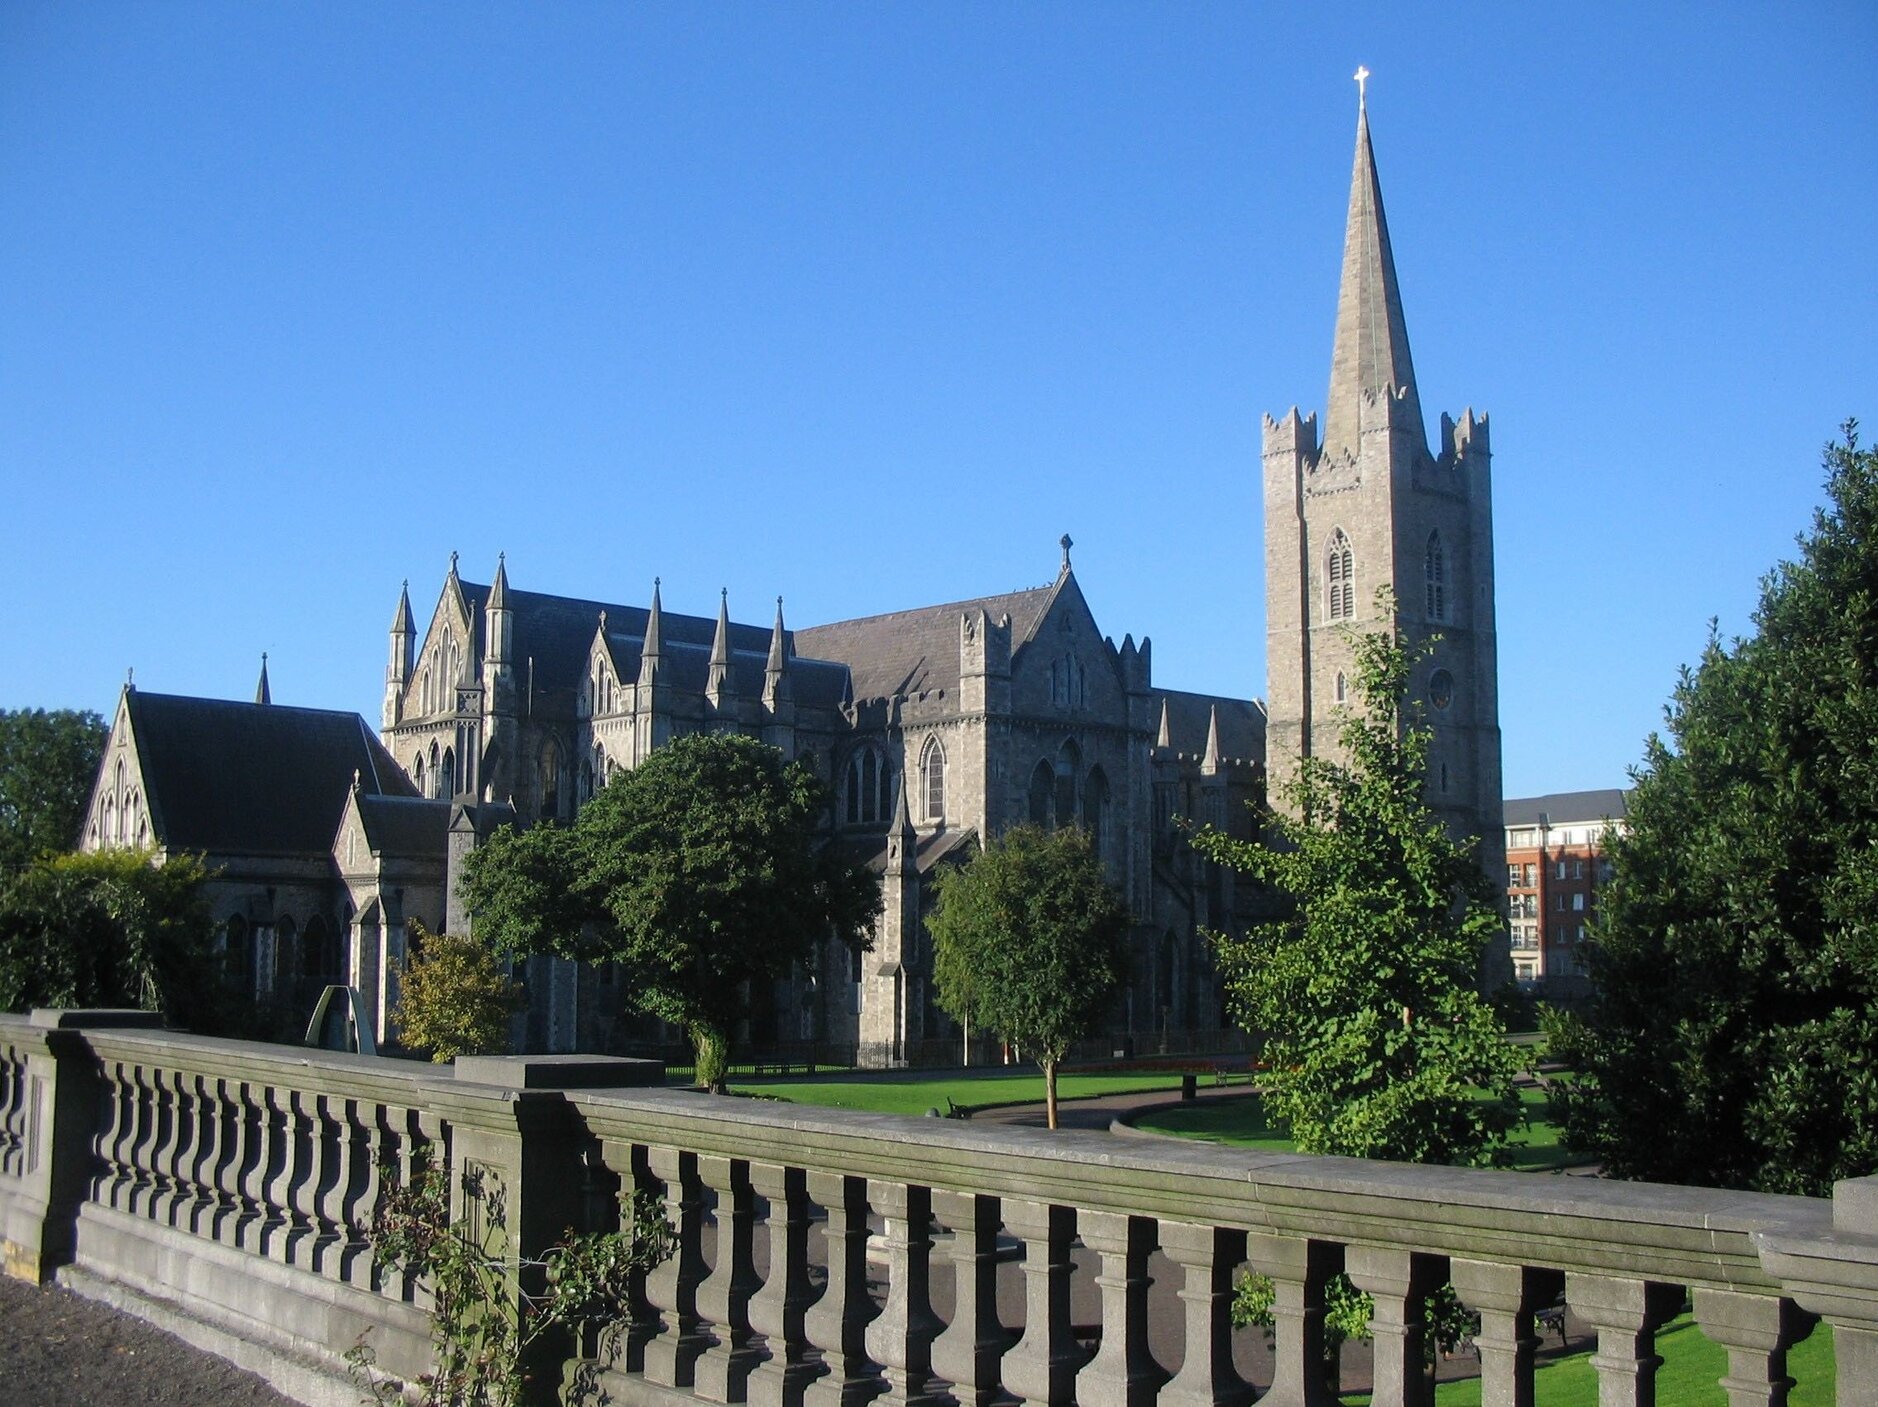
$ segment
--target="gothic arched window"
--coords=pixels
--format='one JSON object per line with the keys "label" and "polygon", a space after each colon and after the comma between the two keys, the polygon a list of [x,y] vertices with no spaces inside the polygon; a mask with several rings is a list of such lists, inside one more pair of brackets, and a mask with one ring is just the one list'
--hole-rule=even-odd
{"label": "gothic arched window", "polygon": [[561,819],[560,790],[560,765],[557,746],[551,738],[544,744],[540,757],[538,772],[538,789],[540,813],[544,818]]}
{"label": "gothic arched window", "polygon": [[1083,821],[1098,858],[1108,858],[1109,838],[1107,833],[1110,810],[1110,787],[1103,769],[1098,766],[1091,768],[1083,787]]}
{"label": "gothic arched window", "polygon": [[1340,528],[1333,531],[1326,556],[1326,585],[1327,617],[1332,620],[1346,620],[1354,617],[1354,585],[1353,554],[1347,537]]}
{"label": "gothic arched window", "polygon": [[413,760],[412,773],[413,781],[419,796],[425,796],[425,760],[421,751]]}
{"label": "gothic arched window", "polygon": [[1448,599],[1444,549],[1439,532],[1435,531],[1428,537],[1424,562],[1425,592],[1425,612],[1428,620],[1439,622],[1448,620]]}
{"label": "gothic arched window", "polygon": [[845,819],[848,824],[873,824],[885,819],[891,799],[891,768],[878,749],[871,746],[863,746],[851,756],[847,769]]}
{"label": "gothic arched window", "polygon": [[453,749],[444,749],[438,771],[439,794],[446,799],[453,799],[456,794],[456,757]]}
{"label": "gothic arched window", "polygon": [[945,752],[938,739],[934,737],[928,739],[922,751],[920,763],[924,812],[925,819],[932,821],[943,821],[945,814]]}
{"label": "gothic arched window", "polygon": [[1072,824],[1077,820],[1077,775],[1080,769],[1081,757],[1080,750],[1074,739],[1064,741],[1056,759],[1054,785],[1054,820],[1058,828]]}
{"label": "gothic arched window", "polygon": [[1338,671],[1335,677],[1334,697],[1337,703],[1341,704],[1347,701],[1347,678],[1344,672]]}
{"label": "gothic arched window", "polygon": [[1055,782],[1055,771],[1047,759],[1038,762],[1032,772],[1028,790],[1028,817],[1031,824],[1041,828],[1048,828],[1051,821],[1051,808]]}

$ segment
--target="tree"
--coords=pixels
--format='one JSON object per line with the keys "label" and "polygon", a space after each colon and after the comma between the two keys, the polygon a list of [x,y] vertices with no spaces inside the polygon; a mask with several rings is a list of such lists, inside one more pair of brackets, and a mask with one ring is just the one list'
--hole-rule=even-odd
{"label": "tree", "polygon": [[1037,1060],[1045,1076],[1048,1126],[1057,1127],[1057,1071],[1071,1042],[1088,1034],[1109,1010],[1125,973],[1127,912],[1083,831],[1071,828],[1050,832],[1024,825],[1006,832],[963,866],[939,872],[936,908],[926,922],[934,941],[934,977],[941,1005],[956,1017],[992,1028]]}
{"label": "tree", "polygon": [[1555,1024],[1555,1049],[1580,1071],[1565,1100],[1566,1137],[1617,1176],[1824,1195],[1834,1180],[1878,1169],[1878,868],[1878,752],[1878,455],[1858,444],[1856,422],[1846,423],[1843,440],[1825,448],[1827,502],[1798,543],[1799,560],[1780,564],[1763,580],[1753,636],[1724,645],[1713,633],[1695,671],[1684,669],[1666,711],[1668,737],[1650,736],[1627,808],[1627,828],[1608,845],[1615,878],[1602,892],[1587,964],[1594,995],[1582,1011]]}
{"label": "tree", "polygon": [[723,1089],[731,1038],[749,1010],[750,995],[813,959],[817,944],[829,935],[860,947],[880,906],[878,886],[865,867],[843,857],[821,830],[830,805],[826,789],[805,765],[785,762],[778,749],[738,734],[683,736],[612,780],[566,829],[543,827],[520,833],[505,827],[469,858],[464,890],[480,933],[508,952],[549,952],[584,961],[622,963],[627,997],[640,1011],[684,1027],[697,1052],[699,1085]]}
{"label": "tree", "polygon": [[508,1050],[510,1018],[525,1004],[525,993],[490,946],[471,936],[430,932],[413,920],[409,928],[413,954],[401,964],[399,997],[393,1011],[404,1045],[429,1053],[433,1062],[448,1063],[460,1055],[500,1054]]}
{"label": "tree", "polygon": [[203,890],[208,874],[195,856],[175,856],[158,866],[148,850],[117,850],[40,858],[0,888],[0,1010],[22,1011],[35,1007],[132,1007],[163,1011],[175,1024],[204,1033],[226,1034],[238,1017]]}
{"label": "tree", "polygon": [[0,878],[17,873],[42,854],[74,849],[109,731],[100,716],[89,711],[0,710]]}
{"label": "tree", "polygon": [[[1213,940],[1236,1012],[1249,1031],[1264,1037],[1264,1099],[1303,1152],[1482,1166],[1505,1161],[1505,1136],[1518,1114],[1512,1080],[1518,1066],[1498,1018],[1475,988],[1482,952],[1503,929],[1492,888],[1475,859],[1473,842],[1452,838],[1425,800],[1430,734],[1408,702],[1409,679],[1421,655],[1392,623],[1387,632],[1352,635],[1357,711],[1344,714],[1340,735],[1346,760],[1304,758],[1288,796],[1291,812],[1264,817],[1264,840],[1240,841],[1209,827],[1194,842],[1205,856],[1256,878],[1277,892],[1282,911],[1243,935],[1215,934]],[[1394,602],[1380,594],[1379,613],[1394,622]]]}

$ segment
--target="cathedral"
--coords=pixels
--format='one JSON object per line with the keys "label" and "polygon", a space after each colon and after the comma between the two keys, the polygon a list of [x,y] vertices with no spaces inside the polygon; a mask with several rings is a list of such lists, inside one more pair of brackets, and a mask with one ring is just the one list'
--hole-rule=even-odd
{"label": "cathedral", "polygon": [[[665,610],[657,580],[632,604],[551,595],[499,558],[487,582],[465,579],[454,556],[421,628],[405,587],[391,620],[382,715],[376,732],[356,715],[273,704],[264,672],[253,704],[123,691],[81,845],[154,844],[161,853],[202,852],[221,872],[212,894],[232,967],[288,1025],[329,982],[355,987],[379,1042],[396,1041],[393,1011],[409,925],[470,930],[453,882],[464,857],[498,826],[566,819],[612,776],[689,731],[735,731],[765,740],[816,771],[834,796],[829,837],[879,874],[884,905],[869,952],[833,943],[756,1006],[745,1048],[808,1047],[867,1066],[958,1062],[963,1034],[935,1002],[924,915],[935,872],[1016,823],[1084,827],[1131,911],[1131,974],[1103,1043],[1143,1051],[1213,1047],[1230,1022],[1204,935],[1253,918],[1255,897],[1184,843],[1189,822],[1248,835],[1268,784],[1279,798],[1300,757],[1335,753],[1338,713],[1352,693],[1349,629],[1371,628],[1385,586],[1410,633],[1439,637],[1414,684],[1433,737],[1428,797],[1455,831],[1480,837],[1482,867],[1496,876],[1503,861],[1487,419],[1468,412],[1426,438],[1365,111],[1360,110],[1326,413],[1263,422],[1268,702],[1174,691],[1155,684],[1149,638],[1104,634],[1078,586],[1067,535],[1052,580],[1030,589],[792,630],[778,599],[772,620],[737,620],[721,597],[714,617]],[[527,1050],[636,1050],[666,1034],[630,1009],[616,971],[538,957],[525,962]]]}

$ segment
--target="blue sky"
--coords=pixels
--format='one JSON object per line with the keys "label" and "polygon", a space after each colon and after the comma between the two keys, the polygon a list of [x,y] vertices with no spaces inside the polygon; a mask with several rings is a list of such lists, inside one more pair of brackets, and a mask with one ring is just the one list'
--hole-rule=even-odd
{"label": "blue sky", "polygon": [[1876,9],[1868,4],[1653,6],[899,5],[9,4],[0,10],[0,546],[13,609],[0,652],[0,706],[111,707],[128,666],[150,690],[246,697],[266,649],[277,701],[379,712],[388,624],[402,578],[427,616],[453,549],[476,580],[505,552],[516,587],[639,602],[661,575],[667,608],[766,620],[779,593],[799,626],[1047,582],[1069,531],[1079,578],[1105,630],[1153,637],[1157,682],[1204,691],[1264,694],[1259,417],[1324,401],[1355,117],[1354,67],[1371,68],[1371,119],[1425,410],[1492,414],[1505,779],[1508,795],[1619,784],[1710,621],[1747,631],[1759,580],[1806,526],[1820,493],[1819,448],[1848,414],[1878,423]]}

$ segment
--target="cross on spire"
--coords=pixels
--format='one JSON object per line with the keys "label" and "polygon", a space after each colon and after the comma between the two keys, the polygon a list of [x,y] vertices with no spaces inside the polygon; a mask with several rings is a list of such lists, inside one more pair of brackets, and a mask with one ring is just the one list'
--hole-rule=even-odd
{"label": "cross on spire", "polygon": [[1366,108],[1366,84],[1371,75],[1369,70],[1364,66],[1360,65],[1353,76],[1359,87],[1359,110]]}

